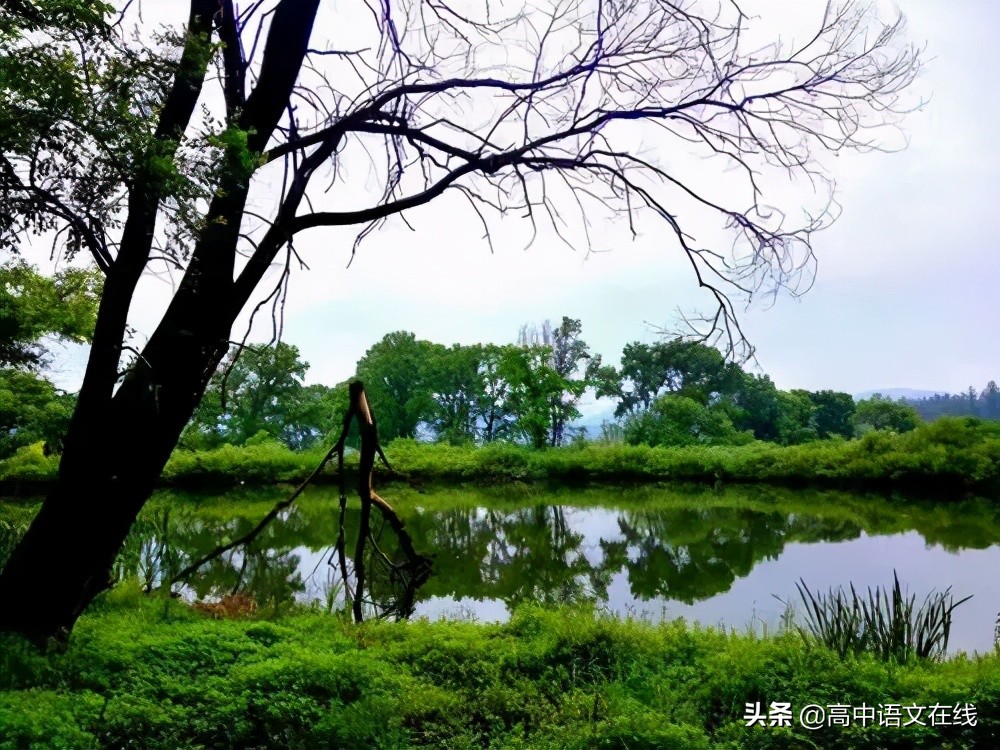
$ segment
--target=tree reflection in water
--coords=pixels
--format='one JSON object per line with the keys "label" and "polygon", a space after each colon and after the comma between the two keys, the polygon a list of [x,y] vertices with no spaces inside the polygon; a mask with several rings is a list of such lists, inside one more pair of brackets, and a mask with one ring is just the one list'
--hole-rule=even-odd
{"label": "tree reflection in water", "polygon": [[[585,545],[588,511],[557,505],[538,505],[514,510],[466,509],[411,513],[403,532],[384,519],[376,519],[366,554],[364,600],[367,616],[408,617],[417,602],[435,597],[502,600],[509,608],[527,601],[546,604],[608,601],[608,585],[615,574],[625,571],[633,598],[640,602],[658,597],[691,603],[727,590],[737,577],[746,576],[759,561],[778,557],[788,541],[851,539],[861,534],[861,526],[797,515],[722,508],[616,512],[618,533]],[[299,507],[287,509],[253,542],[210,561],[189,578],[183,591],[189,597],[212,598],[239,591],[251,592],[260,603],[279,604],[295,600],[315,600],[332,609],[346,604],[356,584],[351,555],[345,554],[346,571],[340,569],[337,545],[338,526],[330,511],[319,513]],[[218,520],[174,512],[153,517],[136,527],[115,568],[120,578],[137,576],[152,589],[223,541],[244,535],[254,522],[246,518]],[[354,550],[360,511],[347,508],[343,549]],[[430,558],[414,553],[415,548],[432,553],[434,574],[430,576]]]}
{"label": "tree reflection in water", "polygon": [[[338,523],[328,514],[313,514],[294,507],[282,511],[255,540],[210,559],[173,588],[187,599],[212,600],[241,592],[251,594],[259,605],[276,607],[294,601],[315,600],[331,610],[350,605],[350,592],[356,591],[356,580],[350,555],[345,572],[339,568],[337,549]],[[163,586],[189,565],[213,551],[220,543],[246,535],[257,522],[244,516],[223,520],[191,514],[163,511],[150,515],[135,526],[113,569],[118,580],[138,578],[147,591]],[[403,526],[385,521],[385,515],[374,524],[366,548],[363,606],[366,617],[405,619],[413,613],[417,590],[430,574],[430,558],[417,554]],[[342,548],[354,549],[360,510],[347,510],[346,533],[340,541]],[[306,570],[306,556],[318,560]]]}
{"label": "tree reflection in water", "polygon": [[[318,476],[330,459],[336,456],[339,491],[339,509],[335,549],[327,561],[340,566],[344,596],[355,622],[360,622],[372,613],[377,617],[409,617],[412,613],[416,588],[430,575],[430,559],[417,553],[402,521],[387,501],[375,492],[372,481],[376,457],[392,472],[379,442],[377,424],[361,381],[355,380],[349,384],[349,406],[344,415],[339,438],[308,477],[244,533],[229,534],[210,550],[195,558],[178,572],[163,576],[165,586],[172,589],[175,583],[198,589],[197,581],[209,578],[213,568],[230,572],[238,555],[240,559],[236,582],[230,594],[234,595],[245,585],[248,569],[251,575],[250,591],[254,607],[265,590],[272,602],[278,599],[268,585],[282,579],[281,571],[289,586],[280,590],[282,594],[303,590],[299,560],[288,552],[271,555],[274,548],[267,546],[267,532],[292,517],[296,510],[295,502]],[[352,425],[356,427],[359,440],[357,482],[360,509],[351,569],[347,557],[347,473],[344,460]],[[403,561],[391,559],[380,546],[381,536],[373,533],[371,517],[372,505],[379,509],[383,523],[391,528],[396,546],[404,557]],[[139,543],[140,559],[147,561],[168,558],[141,554],[150,547]],[[165,530],[161,540],[161,547],[169,537]],[[326,598],[332,607],[333,598],[328,590]],[[280,575],[262,575],[276,570]]]}
{"label": "tree reflection in water", "polygon": [[502,600],[508,607],[527,601],[549,604],[587,601],[606,602],[610,572],[589,562],[582,545],[584,534],[570,529],[566,516],[567,508],[563,506],[538,505],[508,512],[488,509],[452,510],[410,518],[408,522],[419,545],[435,552],[435,574],[422,592],[423,597],[442,596],[478,599],[489,598]]}
{"label": "tree reflection in water", "polygon": [[[436,598],[498,601],[511,608],[523,602],[608,604],[610,581],[620,575],[636,604],[655,599],[693,603],[729,590],[736,579],[747,576],[760,561],[777,559],[791,542],[828,542],[854,539],[863,534],[888,534],[917,529],[929,543],[943,543],[948,550],[987,547],[1000,542],[1000,516],[993,505],[971,503],[951,507],[873,504],[868,511],[830,517],[794,510],[758,510],[731,506],[701,507],[689,506],[628,509],[576,508],[563,504],[542,504],[511,509],[469,507],[432,511],[411,507],[405,514],[406,528],[375,512],[365,559],[366,579],[362,594],[365,617],[408,617],[420,603]],[[310,601],[330,609],[351,609],[350,593],[357,587],[352,564],[361,512],[355,506],[345,510],[346,580],[337,558],[338,514],[331,502],[304,502],[285,510],[250,544],[213,559],[189,578],[182,592],[186,597],[212,599],[236,592],[251,593],[260,605]],[[146,514],[135,527],[114,568],[118,578],[139,578],[148,589],[156,588],[224,541],[242,537],[255,523],[250,517],[226,517],[222,503],[202,505],[180,499],[159,505],[172,510]]]}

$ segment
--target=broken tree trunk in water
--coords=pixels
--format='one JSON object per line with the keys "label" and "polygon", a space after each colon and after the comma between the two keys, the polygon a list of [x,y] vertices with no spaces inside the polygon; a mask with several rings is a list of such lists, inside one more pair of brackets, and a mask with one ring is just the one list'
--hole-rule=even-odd
{"label": "broken tree trunk in water", "polygon": [[[291,506],[335,454],[338,458],[338,471],[340,487],[340,513],[336,551],[345,583],[345,594],[352,603],[354,621],[361,622],[363,618],[362,604],[366,578],[365,549],[371,534],[371,505],[376,505],[398,539],[407,562],[399,566],[389,562],[394,576],[404,569],[409,577],[404,579],[403,594],[395,608],[400,616],[407,616],[412,609],[416,589],[430,574],[430,559],[416,552],[402,521],[388,502],[373,491],[372,478],[376,455],[391,469],[378,440],[377,426],[362,383],[354,380],[350,386],[350,405],[343,419],[342,431],[336,443],[310,475],[286,498],[281,501],[247,534],[215,549],[190,564],[171,579],[169,585],[185,580],[206,564],[233,549],[252,543],[281,512]],[[347,571],[345,527],[346,499],[346,474],[344,470],[344,454],[351,421],[357,421],[360,438],[360,460],[358,476],[358,492],[361,502],[361,513],[354,562],[355,584],[352,591]]]}
{"label": "broken tree trunk in water", "polygon": [[[401,616],[407,616],[411,611],[415,589],[428,577],[430,570],[430,560],[416,552],[402,521],[388,502],[373,490],[372,479],[376,455],[391,470],[390,465],[382,449],[378,438],[377,425],[361,381],[355,381],[350,384],[350,407],[344,423],[344,429],[338,443],[341,447],[341,457],[349,426],[350,417],[354,417],[358,425],[360,438],[360,455],[358,492],[361,502],[361,510],[358,535],[354,558],[355,589],[353,593],[352,610],[356,622],[361,622],[363,618],[362,606],[366,572],[365,563],[365,549],[371,534],[371,505],[376,505],[397,536],[402,550],[407,559],[406,567],[411,579],[405,583],[403,600],[397,607]],[[342,483],[341,530],[339,540],[343,541],[343,510],[345,498],[344,488]],[[347,579],[345,558],[342,544],[339,552],[346,585]],[[394,574],[399,573],[399,568],[390,562]]]}

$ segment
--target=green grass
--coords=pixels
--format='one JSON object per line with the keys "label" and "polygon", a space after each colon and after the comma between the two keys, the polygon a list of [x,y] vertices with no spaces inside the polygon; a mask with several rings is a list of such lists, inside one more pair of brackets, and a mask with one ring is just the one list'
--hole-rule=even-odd
{"label": "green grass", "polygon": [[[349,624],[334,616],[300,610],[274,620],[213,621],[172,600],[148,599],[128,585],[108,594],[80,622],[64,652],[41,656],[17,638],[0,635],[0,748],[99,747],[192,748],[209,747],[336,748],[828,748],[995,747],[1000,733],[1000,656],[887,665],[865,655],[843,658],[792,633],[765,638],[694,628],[676,622],[661,624],[606,618],[584,610],[522,608],[504,625],[433,622]],[[746,702],[788,701],[796,711],[807,703],[976,704],[978,726],[830,728],[809,733],[795,723],[789,728],[746,727],[743,719]]]}
{"label": "green grass", "polygon": [[[660,447],[595,444],[540,450],[503,443],[477,447],[395,441],[385,451],[396,469],[411,482],[474,483],[486,485],[517,482],[600,483],[679,481],[757,483],[829,486],[994,491],[1000,487],[1000,424],[969,418],[948,418],[925,424],[908,433],[872,432],[856,440],[826,440],[788,447],[762,442],[739,446]],[[163,472],[162,481],[166,485],[191,486],[243,483],[256,484],[296,481],[308,475],[323,456],[323,449],[297,454],[273,442],[243,447],[226,446],[206,452],[175,451]],[[30,446],[0,464],[0,480],[9,484],[51,481],[57,475],[58,458],[42,456],[39,446]],[[321,478],[328,482],[334,478],[332,465]],[[356,468],[356,454],[347,458],[348,469]],[[379,468],[383,483],[388,475]]]}

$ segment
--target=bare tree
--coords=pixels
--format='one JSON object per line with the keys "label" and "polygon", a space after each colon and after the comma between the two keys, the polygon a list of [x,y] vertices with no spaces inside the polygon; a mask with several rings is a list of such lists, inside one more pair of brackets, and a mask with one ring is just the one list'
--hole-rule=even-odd
{"label": "bare tree", "polygon": [[[131,107],[129,151],[124,159],[113,136],[98,130],[81,135],[85,148],[52,155],[54,170],[32,170],[49,139],[32,158],[4,155],[5,185],[37,213],[12,231],[26,231],[40,215],[93,256],[106,278],[93,346],[56,483],[0,577],[0,627],[41,639],[66,631],[96,594],[107,587],[115,555],[229,345],[235,319],[249,305],[279,313],[289,273],[297,263],[296,237],[328,227],[357,227],[355,247],[387,222],[449,193],[462,197],[488,231],[497,217],[527,221],[537,236],[552,231],[572,244],[588,243],[593,223],[618,217],[633,235],[645,222],[690,260],[696,279],[716,302],[701,333],[719,335],[731,350],[743,344],[732,298],[781,287],[797,291],[811,279],[811,235],[833,219],[832,183],[817,158],[824,152],[879,148],[879,129],[899,122],[900,97],[918,70],[919,51],[901,42],[902,20],[880,24],[871,9],[853,2],[827,7],[808,39],[762,44],[759,25],[734,2],[641,0],[544,0],[540,2],[464,3],[442,0],[266,1],[191,0],[187,26],[174,37],[179,53],[162,64],[133,48],[129,54],[148,63],[144,79],[121,64],[129,38],[107,45],[85,85],[99,104],[115,93]],[[163,264],[183,274],[169,307],[141,352],[128,353],[128,312],[142,274]],[[799,221],[766,196],[776,181],[815,191],[817,208]],[[695,240],[689,218],[715,218],[736,240],[729,249]],[[343,30],[356,46],[343,48],[314,41],[314,27]],[[101,193],[80,189],[95,173],[78,166],[87,157],[102,167]],[[670,166],[686,153],[703,157],[696,172]],[[350,183],[359,175],[380,185],[374,196]],[[271,268],[279,270],[276,286],[258,291]]]}

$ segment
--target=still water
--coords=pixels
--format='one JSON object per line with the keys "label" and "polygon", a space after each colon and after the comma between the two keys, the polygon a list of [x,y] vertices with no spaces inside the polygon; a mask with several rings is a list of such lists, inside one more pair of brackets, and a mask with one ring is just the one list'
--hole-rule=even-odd
{"label": "still water", "polygon": [[[1000,606],[1000,504],[983,500],[935,503],[828,492],[743,488],[719,491],[664,488],[625,491],[595,490],[534,491],[511,497],[503,491],[388,492],[417,551],[432,560],[427,580],[408,580],[399,543],[391,530],[376,520],[365,558],[368,572],[366,603],[372,613],[392,613],[401,589],[413,584],[406,601],[411,616],[503,621],[519,603],[591,603],[600,611],[655,620],[680,617],[706,625],[761,632],[778,628],[787,613],[804,610],[794,584],[801,579],[815,592],[852,583],[859,589],[892,583],[893,570],[919,603],[932,590],[951,588],[956,600],[972,594],[955,612],[949,652],[992,650],[995,623]],[[236,591],[250,592],[259,602],[299,601],[330,609],[344,607],[344,580],[334,548],[338,532],[339,506],[332,490],[318,487],[271,524],[255,542],[207,563],[179,592],[188,598],[212,598]],[[245,534],[280,496],[278,489],[267,494],[191,495],[161,492],[142,516],[117,563],[116,574],[156,586],[215,546]],[[355,500],[350,501],[345,520],[348,568],[353,557],[358,516]],[[0,502],[0,522],[10,509]]]}

